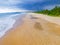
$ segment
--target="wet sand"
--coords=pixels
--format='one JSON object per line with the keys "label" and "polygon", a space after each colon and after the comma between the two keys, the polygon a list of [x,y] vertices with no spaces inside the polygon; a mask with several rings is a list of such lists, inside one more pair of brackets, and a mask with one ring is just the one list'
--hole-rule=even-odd
{"label": "wet sand", "polygon": [[[53,19],[48,16],[48,19],[46,15],[45,17],[44,14],[42,17],[40,13],[40,15],[38,14],[32,14],[28,13],[23,19],[24,23],[23,24],[18,26],[18,27],[15,28],[10,31],[8,32],[10,33],[6,33],[8,34],[4,36],[0,41],[0,45],[60,45],[60,27],[59,23],[55,22],[55,20],[54,19],[58,20],[55,18],[53,18]],[[50,21],[50,19],[51,19],[51,20]]]}

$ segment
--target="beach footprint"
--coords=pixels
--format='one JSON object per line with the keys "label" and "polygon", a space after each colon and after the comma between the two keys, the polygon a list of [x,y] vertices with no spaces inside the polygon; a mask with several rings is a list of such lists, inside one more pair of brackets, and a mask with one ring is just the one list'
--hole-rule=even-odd
{"label": "beach footprint", "polygon": [[43,29],[40,23],[39,22],[35,22],[34,27],[34,28],[39,30],[43,30]]}

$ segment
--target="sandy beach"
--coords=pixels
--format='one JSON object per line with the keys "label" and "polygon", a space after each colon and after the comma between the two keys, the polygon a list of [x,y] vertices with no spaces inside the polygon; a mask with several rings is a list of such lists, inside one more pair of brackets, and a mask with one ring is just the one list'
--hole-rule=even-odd
{"label": "sandy beach", "polygon": [[[53,17],[41,14],[29,13],[25,14],[27,15],[22,19],[24,21],[22,25],[19,25],[15,28],[10,31],[1,39],[0,40],[0,45],[60,45],[60,17]],[[20,21],[19,20],[19,22],[20,22]]]}

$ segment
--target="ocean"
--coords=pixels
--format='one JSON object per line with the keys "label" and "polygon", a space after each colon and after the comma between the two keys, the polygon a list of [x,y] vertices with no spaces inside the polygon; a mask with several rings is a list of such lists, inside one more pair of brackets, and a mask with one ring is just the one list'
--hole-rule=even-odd
{"label": "ocean", "polygon": [[4,36],[7,31],[12,28],[16,21],[15,17],[16,19],[19,15],[21,19],[23,15],[21,15],[25,13],[19,12],[10,12],[8,13],[0,13],[0,38]]}

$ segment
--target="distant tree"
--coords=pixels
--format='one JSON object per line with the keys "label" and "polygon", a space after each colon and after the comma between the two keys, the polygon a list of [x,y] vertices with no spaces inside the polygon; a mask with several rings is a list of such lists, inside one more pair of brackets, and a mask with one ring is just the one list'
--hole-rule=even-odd
{"label": "distant tree", "polygon": [[47,10],[37,11],[36,13],[48,14],[49,15],[56,16],[60,16],[60,7],[58,6],[54,6],[56,7],[50,10],[46,9]]}

